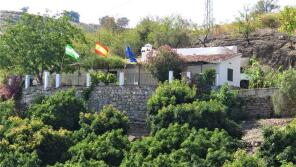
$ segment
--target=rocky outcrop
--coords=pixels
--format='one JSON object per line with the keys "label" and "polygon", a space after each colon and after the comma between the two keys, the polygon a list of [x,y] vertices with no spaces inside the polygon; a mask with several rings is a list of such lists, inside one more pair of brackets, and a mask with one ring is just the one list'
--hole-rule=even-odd
{"label": "rocky outcrop", "polygon": [[[268,29],[261,29],[251,34],[250,39],[250,44],[248,44],[246,40],[242,37],[232,37],[229,35],[225,35],[221,36],[213,37],[208,40],[207,46],[227,46],[234,45],[238,46],[238,50],[243,54],[243,57],[252,57],[254,56],[260,60],[264,64],[266,64],[272,67],[277,67],[282,66],[287,69],[289,66],[296,67],[296,50],[290,47],[290,41],[287,34],[276,31],[278,30]],[[296,37],[292,37],[292,41],[296,44]],[[204,46],[200,43],[197,43],[196,46],[200,47]]]}

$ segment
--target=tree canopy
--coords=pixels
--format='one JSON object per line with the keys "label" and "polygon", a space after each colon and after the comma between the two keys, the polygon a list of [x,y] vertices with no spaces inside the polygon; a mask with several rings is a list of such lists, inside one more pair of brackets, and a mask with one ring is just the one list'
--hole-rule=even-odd
{"label": "tree canopy", "polygon": [[14,71],[16,73],[25,73],[38,76],[39,81],[42,81],[42,76],[44,71],[47,70],[51,72],[57,72],[61,71],[61,64],[64,57],[65,71],[70,70],[67,65],[74,61],[69,58],[64,56],[65,48],[66,44],[72,44],[73,40],[81,38],[81,31],[69,22],[69,20],[65,17],[54,16],[54,17],[34,15],[25,13],[16,24],[7,28],[3,35],[0,36],[0,67],[10,71]]}

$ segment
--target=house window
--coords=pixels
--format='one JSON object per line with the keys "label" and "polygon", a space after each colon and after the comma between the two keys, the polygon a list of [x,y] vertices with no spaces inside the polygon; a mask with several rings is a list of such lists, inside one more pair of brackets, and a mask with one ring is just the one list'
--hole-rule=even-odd
{"label": "house window", "polygon": [[233,69],[228,68],[227,71],[227,77],[228,81],[233,81]]}

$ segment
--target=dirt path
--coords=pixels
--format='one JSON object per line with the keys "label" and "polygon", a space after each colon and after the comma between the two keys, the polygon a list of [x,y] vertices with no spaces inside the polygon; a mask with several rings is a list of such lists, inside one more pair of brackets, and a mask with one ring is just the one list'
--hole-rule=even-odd
{"label": "dirt path", "polygon": [[245,121],[241,124],[244,134],[242,138],[242,139],[248,143],[248,151],[253,152],[258,148],[263,141],[262,130],[263,127],[270,126],[284,126],[291,122],[292,118],[279,118],[277,119],[262,119],[249,121]]}

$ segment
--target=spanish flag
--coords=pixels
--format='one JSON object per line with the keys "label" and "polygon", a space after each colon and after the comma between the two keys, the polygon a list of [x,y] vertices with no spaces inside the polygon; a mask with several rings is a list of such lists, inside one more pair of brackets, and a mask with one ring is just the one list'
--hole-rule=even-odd
{"label": "spanish flag", "polygon": [[99,55],[100,55],[104,57],[106,57],[109,52],[109,48],[106,46],[105,46],[98,42],[96,42],[95,52]]}

